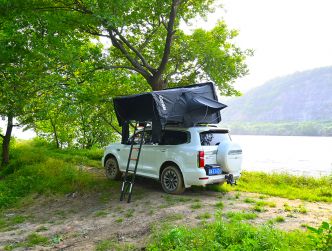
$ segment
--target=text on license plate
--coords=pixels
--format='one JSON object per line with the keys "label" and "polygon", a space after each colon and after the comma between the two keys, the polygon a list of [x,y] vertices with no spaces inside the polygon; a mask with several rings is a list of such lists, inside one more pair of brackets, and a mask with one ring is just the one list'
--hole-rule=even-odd
{"label": "text on license plate", "polygon": [[208,175],[217,175],[221,174],[221,169],[219,168],[211,168],[209,169],[208,170]]}

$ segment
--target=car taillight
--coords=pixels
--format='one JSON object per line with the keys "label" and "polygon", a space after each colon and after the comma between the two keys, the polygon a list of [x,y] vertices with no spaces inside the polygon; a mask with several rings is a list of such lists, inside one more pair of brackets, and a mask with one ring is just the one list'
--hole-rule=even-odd
{"label": "car taillight", "polygon": [[198,166],[199,168],[203,168],[205,167],[204,152],[205,151],[199,151],[198,154]]}

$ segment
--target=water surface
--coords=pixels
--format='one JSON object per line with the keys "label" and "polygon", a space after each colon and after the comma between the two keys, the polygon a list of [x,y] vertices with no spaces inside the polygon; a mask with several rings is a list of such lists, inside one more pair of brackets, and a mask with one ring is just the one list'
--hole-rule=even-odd
{"label": "water surface", "polygon": [[243,163],[243,169],[250,171],[279,172],[285,172],[290,174],[310,176],[318,177],[332,174],[332,137],[316,137],[294,136],[273,136],[239,135],[232,135],[233,141],[239,143],[243,149],[244,156]]}

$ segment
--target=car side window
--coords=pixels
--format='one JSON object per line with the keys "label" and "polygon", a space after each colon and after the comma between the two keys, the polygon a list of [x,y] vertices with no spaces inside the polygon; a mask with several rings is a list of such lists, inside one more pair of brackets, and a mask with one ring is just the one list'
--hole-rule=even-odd
{"label": "car side window", "polygon": [[174,131],[168,130],[170,131],[163,131],[162,134],[160,145],[177,145],[187,143],[189,142],[189,137],[187,132],[179,131]]}

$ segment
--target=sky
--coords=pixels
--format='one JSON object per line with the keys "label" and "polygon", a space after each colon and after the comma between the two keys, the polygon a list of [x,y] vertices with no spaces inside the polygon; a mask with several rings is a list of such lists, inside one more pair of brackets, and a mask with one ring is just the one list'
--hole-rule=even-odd
{"label": "sky", "polygon": [[[249,68],[249,73],[247,76],[237,80],[235,84],[236,88],[244,93],[249,90],[262,84],[271,79],[296,72],[314,68],[332,65],[332,0],[225,0],[217,2],[223,4],[223,8],[217,8],[215,13],[209,15],[207,22],[200,20],[193,22],[193,27],[213,28],[214,24],[219,20],[224,19],[230,28],[236,29],[240,32],[235,42],[242,49],[250,48],[255,51],[254,56],[247,60],[247,64]],[[34,135],[30,132],[23,133],[15,128],[14,135],[23,138],[29,138]],[[0,120],[0,126],[4,127],[4,121]]]}
{"label": "sky", "polygon": [[275,77],[286,75],[296,72],[324,66],[332,66],[332,0],[327,0],[226,0],[222,1],[224,8],[217,10],[215,14],[208,19],[208,26],[212,25],[219,19],[224,18],[229,27],[237,29],[240,32],[236,42],[241,48],[251,48],[255,51],[254,56],[250,58],[247,62],[250,71],[249,75],[237,81],[236,87],[243,92],[245,92]]}

